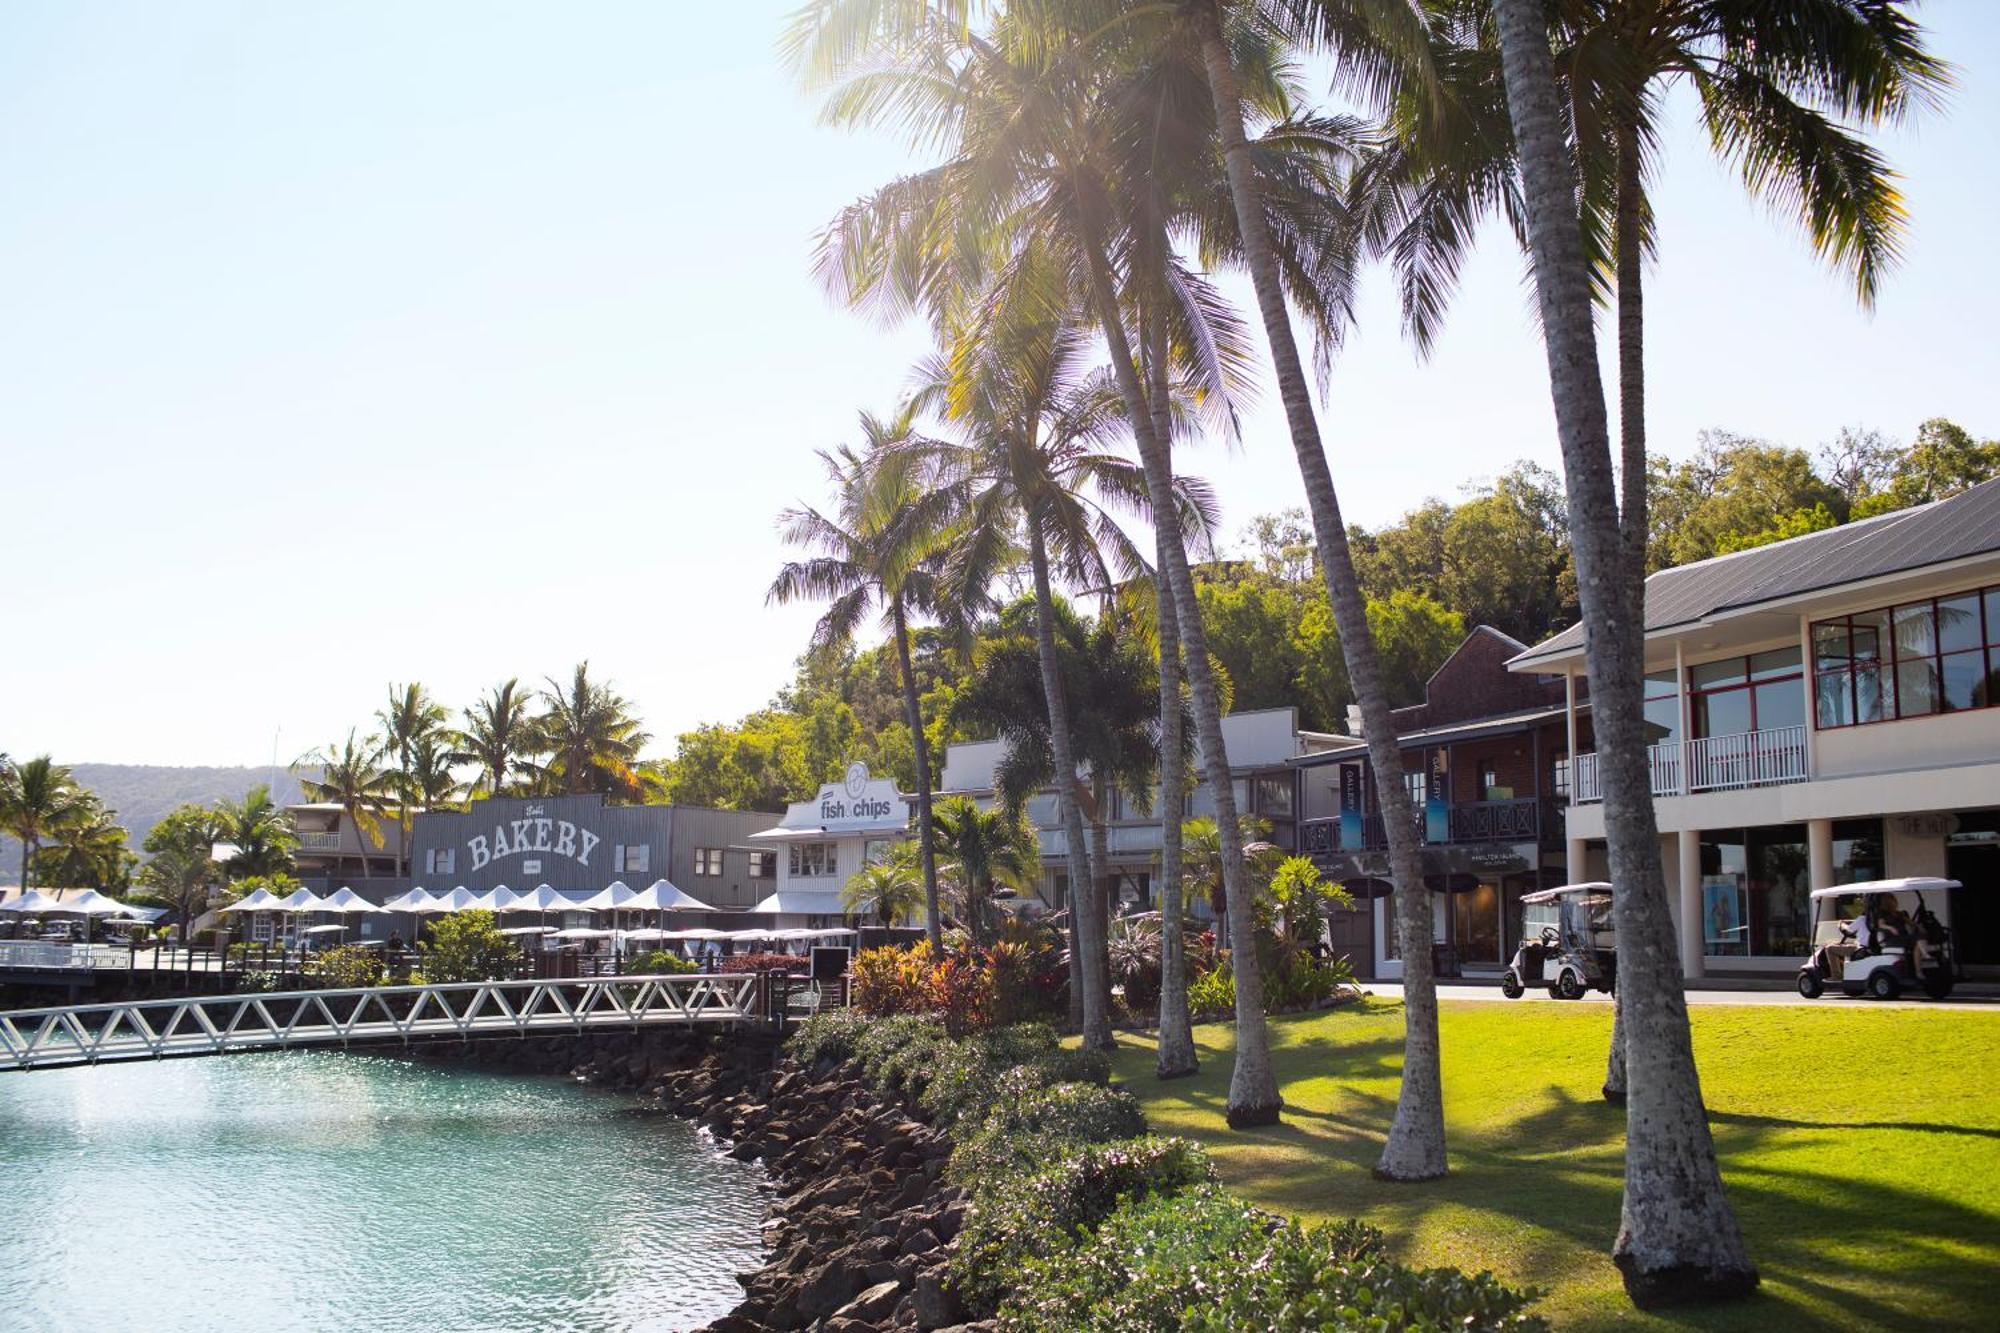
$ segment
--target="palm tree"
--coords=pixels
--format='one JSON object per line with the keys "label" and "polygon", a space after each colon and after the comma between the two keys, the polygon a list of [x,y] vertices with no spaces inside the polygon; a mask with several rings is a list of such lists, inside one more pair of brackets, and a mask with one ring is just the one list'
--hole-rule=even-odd
{"label": "palm tree", "polygon": [[448,807],[453,805],[464,786],[452,768],[459,757],[452,744],[453,734],[443,731],[421,738],[412,749],[409,789],[419,810],[428,812],[441,806]]}
{"label": "palm tree", "polygon": [[[357,831],[357,836],[379,848],[384,844],[380,818],[397,796],[399,783],[394,775],[378,767],[383,744],[373,737],[363,741],[352,728],[344,742],[308,753],[293,766],[295,772],[302,768],[317,769],[318,777],[300,776],[301,789],[308,801],[336,804]],[[359,858],[361,878],[368,876],[368,859],[364,850]]]}
{"label": "palm tree", "polygon": [[1031,892],[1041,873],[1040,843],[1019,810],[1000,805],[985,811],[968,797],[958,796],[941,801],[934,812],[938,849],[946,872],[958,881],[965,898],[967,927],[974,944],[985,943],[987,906],[999,886],[1021,893]]}
{"label": "palm tree", "polygon": [[587,661],[577,664],[566,687],[550,677],[539,696],[546,709],[534,722],[534,747],[549,756],[544,770],[547,788],[558,794],[608,793],[626,800],[638,793],[641,784],[636,772],[640,751],[649,739],[627,701],[608,685],[589,679]]}
{"label": "palm tree", "polygon": [[509,776],[533,773],[532,756],[538,753],[536,731],[529,711],[530,695],[521,689],[518,678],[509,678],[463,711],[464,727],[454,733],[459,759],[480,766],[473,790],[492,796],[505,795]]}
{"label": "palm tree", "polygon": [[819,453],[837,493],[831,515],[806,505],[786,510],[779,516],[780,533],[788,543],[816,553],[785,565],[771,584],[767,600],[779,604],[808,599],[830,603],[813,631],[812,650],[823,654],[848,645],[871,610],[879,610],[894,647],[906,721],[913,743],[918,809],[918,848],[929,938],[934,948],[941,945],[940,905],[936,871],[929,748],[910,651],[910,617],[937,608],[935,565],[954,517],[945,491],[931,490],[917,454],[897,448],[915,438],[913,403],[886,420],[862,412],[859,420],[865,443],[862,453],[846,447]]}
{"label": "palm tree", "polygon": [[0,768],[0,827],[22,842],[20,881],[22,894],[33,887],[32,873],[35,853],[44,839],[77,813],[87,797],[67,767],[55,763],[47,754]]}
{"label": "palm tree", "polygon": [[47,843],[37,851],[33,861],[38,884],[67,887],[94,887],[111,892],[129,879],[129,867],[137,860],[128,849],[128,831],[115,822],[115,812],[106,809],[94,795],[84,791],[68,812],[47,830]]}
{"label": "palm tree", "polygon": [[1162,1079],[1190,1077],[1199,1071],[1199,1062],[1193,1039],[1185,929],[1182,822],[1186,814],[1187,771],[1185,701],[1181,687],[1180,645],[1172,594],[1157,573],[1154,579],[1160,710],[1161,933],[1160,946],[1161,978],[1156,1076]]}
{"label": "palm tree", "polygon": [[848,879],[842,889],[842,906],[849,914],[860,916],[873,915],[881,926],[889,927],[921,910],[931,911],[933,899],[926,890],[919,865],[913,860],[911,844],[900,841],[878,858],[870,861]]}
{"label": "palm tree", "polygon": [[258,784],[249,790],[241,801],[219,801],[216,806],[219,839],[238,849],[226,867],[230,877],[266,876],[291,870],[297,841],[289,816],[272,801],[269,784]]}
{"label": "palm tree", "polygon": [[1587,642],[1589,678],[1613,881],[1628,1076],[1626,1168],[1621,1227],[1612,1252],[1635,1304],[1747,1295],[1758,1279],[1723,1191],[1691,1046],[1675,934],[1666,899],[1642,725],[1643,632],[1622,536],[1611,462],[1608,422],[1592,322],[1590,275],[1544,7],[1540,0],[1494,0],[1509,112],[1514,130],[1572,526],[1572,543]]}
{"label": "palm tree", "polygon": [[397,790],[397,817],[401,836],[399,846],[399,874],[407,875],[413,813],[419,801],[414,773],[416,747],[445,733],[449,716],[420,683],[412,682],[405,685],[390,685],[386,706],[375,715],[384,739],[385,756],[393,761],[391,772]]}

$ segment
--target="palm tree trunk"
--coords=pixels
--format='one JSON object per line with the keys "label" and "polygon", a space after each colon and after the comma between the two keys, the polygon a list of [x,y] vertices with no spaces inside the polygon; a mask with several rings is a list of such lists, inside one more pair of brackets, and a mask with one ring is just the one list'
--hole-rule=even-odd
{"label": "palm tree trunk", "polygon": [[[1179,631],[1173,598],[1165,575],[1163,545],[1156,541],[1155,595],[1156,603],[1156,636],[1159,648],[1161,849],[1160,854],[1161,967],[1156,1074],[1161,1080],[1190,1076],[1198,1072],[1199,1062],[1192,1037],[1184,917],[1181,823],[1185,806],[1184,728]],[[1147,350],[1150,409],[1156,438],[1171,439],[1164,315],[1156,310],[1147,327]]]}
{"label": "palm tree trunk", "polygon": [[1108,937],[1111,899],[1116,885],[1116,876],[1110,865],[1106,811],[1109,794],[1106,783],[1100,774],[1092,773],[1094,812],[1090,827],[1093,868],[1097,877],[1092,894],[1093,936],[1098,957],[1097,969],[1107,1014],[1110,1010],[1111,984],[1108,951]]}
{"label": "palm tree trunk", "polygon": [[1243,130],[1240,93],[1214,0],[1202,0],[1198,13],[1205,63],[1246,263],[1251,273],[1314,526],[1319,563],[1337,625],[1347,672],[1359,705],[1371,766],[1388,780],[1378,781],[1393,880],[1405,999],[1404,1068],[1398,1104],[1376,1172],[1383,1179],[1409,1181],[1433,1179],[1446,1174],[1437,1010],[1431,951],[1433,909],[1422,876],[1422,864],[1387,693],[1312,404],[1310,390],[1291,325],[1258,182]]}
{"label": "palm tree trunk", "polygon": [[1086,207],[1084,242],[1093,302],[1138,448],[1147,483],[1156,535],[1175,605],[1204,771],[1214,799],[1231,938],[1251,945],[1234,951],[1236,1050],[1225,1117],[1233,1129],[1277,1123],[1282,1107],[1269,1052],[1268,1030],[1263,1011],[1263,986],[1254,946],[1254,913],[1221,718],[1221,710],[1175,500],[1168,443],[1157,436],[1126,333],[1102,237]]}
{"label": "palm tree trunk", "polygon": [[1510,117],[1515,131],[1567,493],[1588,654],[1588,669],[1613,882],[1628,1083],[1626,1167],[1621,1226],[1612,1254],[1637,1305],[1741,1297],[1759,1281],[1723,1190],[1691,1046],[1676,942],[1663,879],[1642,724],[1643,608],[1633,600],[1610,464],[1609,436],[1574,189],[1574,172],[1563,133],[1545,13],[1541,0],[1495,0]]}
{"label": "palm tree trunk", "polygon": [[940,900],[937,881],[928,747],[912,667],[906,618],[901,600],[897,598],[891,602],[891,608],[906,719],[911,731],[916,772],[919,853],[927,913],[926,937],[934,951],[941,948]]}
{"label": "palm tree trunk", "polygon": [[[1648,516],[1643,323],[1642,161],[1636,125],[1622,117],[1615,131],[1618,175],[1614,225],[1619,363],[1622,504],[1621,523],[1627,595],[1632,606],[1643,606],[1648,534]],[[1602,1094],[1607,1101],[1623,1102],[1628,1092],[1622,992],[1614,991],[1614,1021]]]}
{"label": "palm tree trunk", "polygon": [[1046,542],[1037,514],[1029,513],[1030,554],[1035,594],[1037,647],[1049,720],[1058,807],[1064,828],[1071,893],[1070,912],[1073,933],[1071,978],[1084,1050],[1110,1050],[1114,1044],[1104,999],[1104,976],[1091,901],[1096,895],[1096,883],[1090,862],[1080,804],[1076,795],[1076,764],[1066,696],[1060,674],[1054,634],[1054,609]]}
{"label": "palm tree trunk", "polygon": [[24,834],[22,838],[21,868],[20,875],[21,891],[24,897],[32,886],[30,879],[31,857],[34,846],[34,839]]}

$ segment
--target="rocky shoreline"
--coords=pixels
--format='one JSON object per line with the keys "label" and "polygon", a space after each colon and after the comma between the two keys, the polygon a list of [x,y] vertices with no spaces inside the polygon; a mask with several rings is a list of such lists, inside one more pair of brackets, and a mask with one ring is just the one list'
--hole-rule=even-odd
{"label": "rocky shoreline", "polygon": [[744,1031],[723,1036],[678,1032],[543,1038],[443,1048],[473,1063],[576,1078],[639,1095],[706,1128],[738,1160],[762,1162],[775,1195],[763,1228],[768,1261],[757,1271],[739,1275],[745,1298],[702,1333],[752,1333],[761,1329],[843,1333],[890,1329],[955,1330],[962,1333],[993,1327],[989,1322],[970,1323],[946,1279],[949,1249],[965,1215],[964,1194],[942,1178],[951,1142],[899,1099],[883,1094],[834,1060],[805,1069],[784,1059],[768,1034]]}

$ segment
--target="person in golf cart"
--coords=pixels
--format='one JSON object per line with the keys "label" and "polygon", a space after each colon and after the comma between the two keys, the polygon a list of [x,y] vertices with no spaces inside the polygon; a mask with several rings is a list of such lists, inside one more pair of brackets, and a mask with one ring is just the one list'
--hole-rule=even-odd
{"label": "person in golf cart", "polygon": [[1529,985],[1545,985],[1553,998],[1579,999],[1591,988],[1606,992],[1614,989],[1616,968],[1616,940],[1612,922],[1611,885],[1604,882],[1588,882],[1523,894],[1524,922],[1521,944],[1502,979],[1503,995],[1519,999]]}
{"label": "person in golf cart", "polygon": [[[1814,949],[1798,973],[1797,988],[1805,998],[1817,998],[1832,984],[1847,995],[1894,999],[1906,988],[1917,987],[1932,999],[1944,999],[1953,989],[1955,968],[1950,932],[1932,911],[1924,895],[1929,892],[1941,900],[1949,890],[1960,887],[1957,881],[1933,878],[1907,878],[1820,888],[1810,894],[1815,922]],[[1858,898],[1860,907],[1850,919],[1841,919],[1841,904]]]}

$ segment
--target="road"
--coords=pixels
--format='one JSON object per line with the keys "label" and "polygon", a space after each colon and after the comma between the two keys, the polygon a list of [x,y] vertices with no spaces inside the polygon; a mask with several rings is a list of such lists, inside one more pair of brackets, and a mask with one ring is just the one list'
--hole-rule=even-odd
{"label": "road", "polygon": [[[1690,989],[1685,993],[1689,1005],[1734,1005],[1767,1006],[1806,1005],[1837,1006],[1879,1005],[1956,1010],[2000,1009],[2000,988],[1986,983],[1976,983],[1955,992],[1949,1001],[1935,1002],[1919,997],[1888,1001],[1849,999],[1836,994],[1809,1001],[1789,987],[1782,989]],[[1439,999],[1452,1000],[1507,1002],[1497,984],[1469,984],[1448,982],[1437,985]],[[1610,996],[1592,992],[1580,1001],[1561,1001],[1551,998],[1544,989],[1530,989],[1518,1003],[1554,1003],[1609,1004]],[[1400,999],[1402,991],[1399,982],[1362,982],[1364,993]]]}

